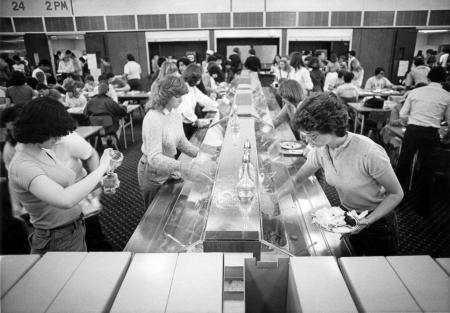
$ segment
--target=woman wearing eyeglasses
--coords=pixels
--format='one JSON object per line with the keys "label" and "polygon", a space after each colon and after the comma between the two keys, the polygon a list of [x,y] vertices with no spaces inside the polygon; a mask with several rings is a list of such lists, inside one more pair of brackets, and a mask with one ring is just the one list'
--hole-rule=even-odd
{"label": "woman wearing eyeglasses", "polygon": [[398,229],[394,210],[403,198],[403,191],[390,163],[389,159],[384,149],[370,139],[347,131],[348,125],[348,115],[346,109],[336,96],[330,93],[324,93],[306,99],[296,112],[293,122],[295,128],[303,132],[313,148],[309,153],[306,162],[294,177],[295,184],[300,184],[322,167],[327,183],[336,188],[343,208],[347,210],[355,210],[358,214],[368,209],[369,213],[365,218],[359,220],[358,229],[350,235],[349,239],[357,255],[396,255],[398,248]]}

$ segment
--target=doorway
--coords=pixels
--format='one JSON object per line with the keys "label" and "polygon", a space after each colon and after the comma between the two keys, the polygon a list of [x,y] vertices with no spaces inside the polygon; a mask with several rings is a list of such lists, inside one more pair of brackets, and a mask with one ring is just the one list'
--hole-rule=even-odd
{"label": "doorway", "polygon": [[295,51],[300,51],[298,52],[309,50],[313,52],[317,50],[326,50],[328,59],[331,53],[335,53],[338,57],[342,55],[346,56],[349,50],[349,41],[289,41],[289,54]]}
{"label": "doorway", "polygon": [[241,61],[244,63],[249,54],[248,55],[248,50],[252,47],[255,51],[257,56],[260,60],[262,69],[270,69],[272,63],[275,56],[279,54],[279,38],[218,38],[217,41],[217,50],[225,59],[231,54],[234,47],[239,47],[241,54]]}
{"label": "doorway", "polygon": [[[170,56],[175,60],[180,58],[186,56],[186,52],[196,52],[196,62],[199,63],[205,58],[207,47],[207,41],[178,41],[174,42],[148,42],[149,56],[149,63],[152,64],[151,60],[152,60],[155,55],[168,57]],[[151,68],[151,72],[154,72],[153,68]]]}

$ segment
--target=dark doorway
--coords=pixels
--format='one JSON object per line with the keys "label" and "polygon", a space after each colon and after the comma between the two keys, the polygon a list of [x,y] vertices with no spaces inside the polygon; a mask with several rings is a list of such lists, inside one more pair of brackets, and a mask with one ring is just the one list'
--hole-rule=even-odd
{"label": "dark doorway", "polygon": [[[150,64],[152,59],[154,55],[165,56],[165,57],[172,56],[173,59],[178,59],[184,56],[186,56],[186,52],[196,51],[196,61],[197,63],[201,62],[204,58],[206,53],[207,47],[207,41],[178,41],[176,42],[149,42],[148,45],[149,50]],[[150,70],[153,71],[153,69]]]}
{"label": "dark doorway", "polygon": [[217,50],[223,57],[227,58],[231,54],[234,47],[239,47],[241,51],[241,59],[244,63],[248,55],[248,51],[250,48],[254,48],[256,52],[256,56],[260,57],[262,69],[270,68],[275,55],[279,54],[279,38],[218,38],[217,41]]}
{"label": "dark doorway", "polygon": [[349,48],[349,41],[289,41],[289,54],[295,51],[301,52],[304,51],[309,50],[313,52],[317,50],[327,50],[327,57],[329,57],[331,53],[335,53],[338,57],[341,55],[347,55]]}

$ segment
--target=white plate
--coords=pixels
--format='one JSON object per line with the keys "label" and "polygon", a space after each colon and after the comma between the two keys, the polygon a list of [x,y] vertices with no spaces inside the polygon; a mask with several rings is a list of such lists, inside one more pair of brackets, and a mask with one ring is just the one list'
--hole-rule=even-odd
{"label": "white plate", "polygon": [[350,226],[341,226],[332,228],[328,228],[321,225],[317,223],[321,229],[322,229],[329,232],[341,234],[350,233],[356,230],[357,228],[357,226],[352,227]]}
{"label": "white plate", "polygon": [[303,144],[298,142],[292,141],[287,141],[285,142],[281,142],[280,145],[281,148],[289,150],[297,150],[302,148],[303,146]]}
{"label": "white plate", "polygon": [[299,156],[303,155],[304,150],[302,149],[293,149],[289,150],[285,150],[282,152],[284,155]]}

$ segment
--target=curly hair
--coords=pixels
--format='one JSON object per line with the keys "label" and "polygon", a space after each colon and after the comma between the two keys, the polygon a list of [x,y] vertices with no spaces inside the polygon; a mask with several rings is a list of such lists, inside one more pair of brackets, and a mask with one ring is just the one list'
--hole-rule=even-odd
{"label": "curly hair", "polygon": [[20,71],[13,71],[11,75],[10,84],[12,86],[20,86],[25,84],[26,82],[26,78],[24,73]]}
{"label": "curly hair", "polygon": [[61,103],[49,97],[41,97],[32,100],[24,106],[21,114],[14,125],[13,133],[16,140],[22,143],[42,143],[54,137],[62,137],[67,135],[76,129],[76,123],[69,114]]}
{"label": "curly hair", "polygon": [[303,98],[303,94],[302,89],[298,81],[290,79],[286,80],[284,80],[280,85],[279,89],[279,93],[282,98],[284,98],[294,105],[297,105]]}
{"label": "curly hair", "polygon": [[183,78],[191,87],[196,85],[201,78],[202,76],[202,69],[199,65],[195,64],[189,64],[183,74]]}
{"label": "curly hair", "polygon": [[307,131],[309,132],[316,131],[322,134],[333,134],[339,137],[345,136],[348,126],[348,113],[344,104],[338,99],[336,95],[327,92],[307,98],[298,109],[295,114],[293,121],[294,129]]}
{"label": "curly hair", "polygon": [[183,95],[188,93],[188,89],[183,79],[179,77],[173,76],[168,76],[156,82],[155,83],[155,94],[151,101],[151,109],[161,110],[164,109],[172,97],[180,97]]}

